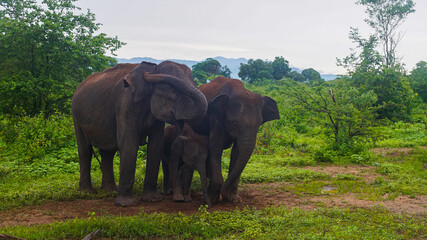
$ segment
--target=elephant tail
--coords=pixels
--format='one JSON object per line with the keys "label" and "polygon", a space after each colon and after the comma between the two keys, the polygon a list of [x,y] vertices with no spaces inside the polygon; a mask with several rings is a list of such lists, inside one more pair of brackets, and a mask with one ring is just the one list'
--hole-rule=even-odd
{"label": "elephant tail", "polygon": [[93,147],[92,146],[91,151],[93,155],[96,159],[100,165],[101,167],[102,165],[102,164],[97,155],[96,152],[95,152]]}

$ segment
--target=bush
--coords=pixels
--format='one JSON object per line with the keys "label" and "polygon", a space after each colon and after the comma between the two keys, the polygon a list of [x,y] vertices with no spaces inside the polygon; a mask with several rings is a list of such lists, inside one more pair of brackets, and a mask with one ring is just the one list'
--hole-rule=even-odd
{"label": "bush", "polygon": [[56,114],[46,119],[43,115],[32,117],[27,116],[20,119],[20,121],[15,123],[11,122],[9,126],[4,126],[7,132],[2,139],[7,143],[7,151],[14,157],[24,162],[31,163],[39,159],[43,159],[46,155],[61,152],[63,148],[74,147],[76,146],[75,141],[72,118],[62,114]]}

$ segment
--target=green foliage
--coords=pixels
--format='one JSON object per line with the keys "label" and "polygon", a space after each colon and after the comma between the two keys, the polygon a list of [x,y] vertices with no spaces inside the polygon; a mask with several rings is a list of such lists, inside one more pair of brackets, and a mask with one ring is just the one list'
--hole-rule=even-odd
{"label": "green foliage", "polygon": [[356,3],[366,7],[365,11],[368,15],[368,18],[364,20],[370,27],[374,29],[377,37],[381,43],[386,67],[393,67],[396,62],[396,54],[395,50],[401,38],[400,33],[396,34],[397,29],[410,13],[416,12],[414,11],[415,4],[413,0],[360,0]]}
{"label": "green foliage", "polygon": [[227,66],[221,66],[221,65],[217,60],[210,58],[207,59],[192,66],[193,78],[198,82],[201,84],[205,84],[208,80],[212,79],[217,76],[220,75],[227,77],[230,77],[231,71]]}
{"label": "green foliage", "polygon": [[423,61],[421,61],[416,64],[416,68],[413,69],[409,77],[410,86],[418,95],[421,98],[424,103],[427,103],[427,62]]}
{"label": "green foliage", "polygon": [[133,217],[118,217],[110,216],[97,218],[96,213],[87,220],[73,219],[52,224],[29,227],[13,227],[1,229],[4,233],[26,239],[48,239],[52,238],[69,239],[80,239],[100,228],[100,232],[96,237],[107,238],[149,238],[208,239],[411,239],[426,236],[427,230],[422,217],[399,215],[394,215],[381,208],[365,210],[359,209],[328,209],[320,208],[313,211],[304,211],[296,208],[292,209],[284,207],[269,207],[261,210],[247,208],[228,212],[220,211],[210,212],[201,206],[198,213],[193,215],[156,213],[152,214],[141,213]]}
{"label": "green foliage", "polygon": [[[326,126],[328,135],[332,136],[333,141],[329,144],[331,149],[342,153],[358,149],[357,142],[358,138],[367,134],[368,127],[372,124],[373,116],[373,111],[372,104],[377,101],[376,95],[371,91],[363,93],[356,89],[349,86],[344,82],[331,83],[319,86],[315,88],[309,88],[303,84],[299,84],[293,81],[287,81],[288,90],[285,92],[294,99],[294,104],[299,105],[315,114],[317,113],[323,115],[324,119],[323,122]],[[322,162],[329,158],[324,156],[317,156]]]}
{"label": "green foliage", "polygon": [[28,114],[33,116],[43,111],[48,117],[57,110],[65,113],[69,113],[70,100],[73,92],[78,83],[94,72],[102,70],[116,63],[115,58],[104,56],[108,50],[112,54],[124,44],[116,38],[109,38],[104,33],[94,34],[99,30],[100,24],[96,23],[94,14],[90,12],[77,14],[80,9],[73,4],[74,0],[62,0],[58,1],[50,0],[40,2],[32,1],[17,0],[13,1],[2,1],[0,13],[0,57],[0,113],[24,115]]}
{"label": "green foliage", "polygon": [[421,123],[412,124],[408,123],[401,122],[397,122],[386,125],[386,124],[376,127],[374,131],[375,146],[380,147],[394,147],[399,148],[406,147],[427,146],[427,137],[426,128],[425,124]]}
{"label": "green foliage", "polygon": [[288,76],[292,69],[289,66],[289,62],[282,57],[275,57],[275,61],[264,61],[260,59],[255,60],[251,59],[245,64],[241,64],[240,69],[238,76],[243,80],[251,83],[255,83],[257,81],[262,81],[263,79],[268,80],[279,80],[284,77]]}
{"label": "green foliage", "polygon": [[[411,112],[414,107],[415,96],[405,75],[403,70],[397,62],[395,49],[402,36],[396,34],[397,29],[400,25],[410,13],[414,12],[414,2],[411,0],[361,0],[356,3],[365,6],[368,17],[365,21],[371,27],[375,30],[375,34],[366,39],[361,36],[357,28],[351,28],[350,34],[349,38],[356,44],[356,48],[359,52],[353,52],[348,56],[343,59],[337,59],[337,64],[344,67],[348,70],[353,86],[359,89],[363,92],[372,91],[377,95],[378,101],[374,105],[378,107],[377,112],[379,119],[387,118],[394,121],[399,120],[409,120]],[[382,56],[376,49],[382,44]]]}
{"label": "green foliage", "polygon": [[305,80],[304,74],[303,76],[302,74],[297,72],[298,71],[292,71],[291,73],[290,71],[289,78],[291,79],[298,82],[304,82]]}
{"label": "green foliage", "polygon": [[310,69],[304,69],[301,73],[304,77],[306,82],[307,81],[311,81],[321,79],[320,73],[313,69],[314,68],[308,68]]}
{"label": "green foliage", "polygon": [[358,47],[363,49],[358,58],[354,52],[343,60],[338,60],[338,65],[348,68],[351,77],[350,81],[352,85],[363,93],[372,91],[377,95],[377,100],[373,105],[377,107],[376,113],[378,114],[378,118],[382,119],[386,118],[394,121],[399,120],[409,120],[412,109],[415,107],[415,95],[410,87],[408,79],[404,74],[403,69],[399,66],[387,67],[381,64],[382,58],[375,49],[377,41],[372,35],[368,41],[359,36],[357,30],[353,29],[351,37],[358,45]]}
{"label": "green foliage", "polygon": [[73,126],[72,117],[61,114],[56,114],[47,119],[42,115],[34,117],[23,117],[19,119],[12,120],[4,119],[1,123],[0,128],[3,133],[1,137],[6,144],[4,151],[7,152],[7,159],[16,159],[20,162],[25,163],[34,163],[38,161],[43,161],[50,157],[56,157],[62,155],[66,157],[62,159],[66,162],[77,162],[77,158],[76,153],[70,155],[67,149],[76,147]]}

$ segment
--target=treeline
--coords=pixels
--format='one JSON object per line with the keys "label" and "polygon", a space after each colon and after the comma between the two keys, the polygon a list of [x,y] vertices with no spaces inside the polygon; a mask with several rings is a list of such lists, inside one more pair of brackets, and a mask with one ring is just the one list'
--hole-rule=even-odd
{"label": "treeline", "polygon": [[[289,65],[289,61],[285,60],[282,55],[279,57],[275,57],[274,61],[255,59],[257,60],[251,59],[246,63],[240,65],[238,76],[244,81],[251,83],[262,82],[266,80],[280,80],[284,78],[288,78],[300,82],[307,82],[320,84],[324,81],[321,77],[320,73],[312,68],[305,69],[300,73],[292,69]],[[219,75],[230,77],[231,72],[227,65],[223,66],[216,59],[209,58],[192,66],[193,76],[198,83],[203,84]]]}
{"label": "treeline", "polygon": [[[95,34],[101,24],[96,23],[94,14],[89,11],[81,14],[79,8],[72,3],[75,1],[44,1],[40,3],[22,0],[0,2],[0,111],[1,115],[32,116],[42,113],[48,117],[56,112],[69,113],[71,97],[76,86],[89,75],[116,64],[115,58],[106,56],[107,52],[113,53],[124,44],[115,37],[109,37],[102,33]],[[396,11],[383,12],[383,8],[394,7],[392,2],[379,3],[359,2],[370,10],[370,25],[378,32],[366,39],[359,34],[358,29],[352,28],[349,38],[357,44],[355,49],[359,50],[338,61],[338,65],[348,68],[349,74],[336,81],[343,83],[339,87],[355,89],[361,94],[375,94],[376,100],[369,107],[376,109],[377,119],[410,120],[411,111],[421,102],[427,102],[427,63],[421,60],[409,75],[395,59],[395,48],[382,54],[376,50],[389,43],[380,29],[384,23],[375,21],[375,14],[389,14],[390,19],[397,17],[402,22],[408,14],[414,11],[410,0],[402,0],[397,3],[403,6]],[[278,56],[272,61],[251,58],[246,64],[241,64],[238,75],[245,82],[255,84],[283,84],[283,80],[290,79],[307,87],[321,86],[326,84],[317,71],[311,68],[305,69],[301,72],[293,71],[284,57]],[[231,72],[227,66],[223,66],[216,60],[210,58],[193,66],[193,76],[200,85],[220,75],[229,77]]]}
{"label": "treeline", "polygon": [[106,56],[107,52],[113,53],[124,44],[115,37],[108,37],[105,33],[96,34],[101,24],[95,22],[95,15],[89,11],[78,14],[80,9],[73,4],[74,0],[68,1],[43,1],[38,5],[38,1],[14,0],[12,1],[1,1],[0,6],[0,113],[12,115],[35,115],[42,112],[48,116],[57,111],[69,113],[71,97],[77,85],[90,74],[100,71],[117,63],[113,57]]}

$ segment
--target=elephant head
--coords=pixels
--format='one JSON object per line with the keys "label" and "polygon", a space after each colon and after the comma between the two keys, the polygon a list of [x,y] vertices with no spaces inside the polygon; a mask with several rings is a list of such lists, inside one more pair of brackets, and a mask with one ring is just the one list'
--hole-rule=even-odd
{"label": "elephant head", "polygon": [[151,112],[155,118],[163,122],[175,124],[177,120],[186,120],[200,118],[206,114],[207,108],[207,102],[205,97],[197,88],[192,77],[191,69],[184,65],[169,61],[165,61],[158,65],[146,62],[142,62],[139,66],[133,69],[124,79],[124,87],[130,87],[132,93],[134,102],[138,102],[146,100],[147,92],[150,92],[150,106]]}

